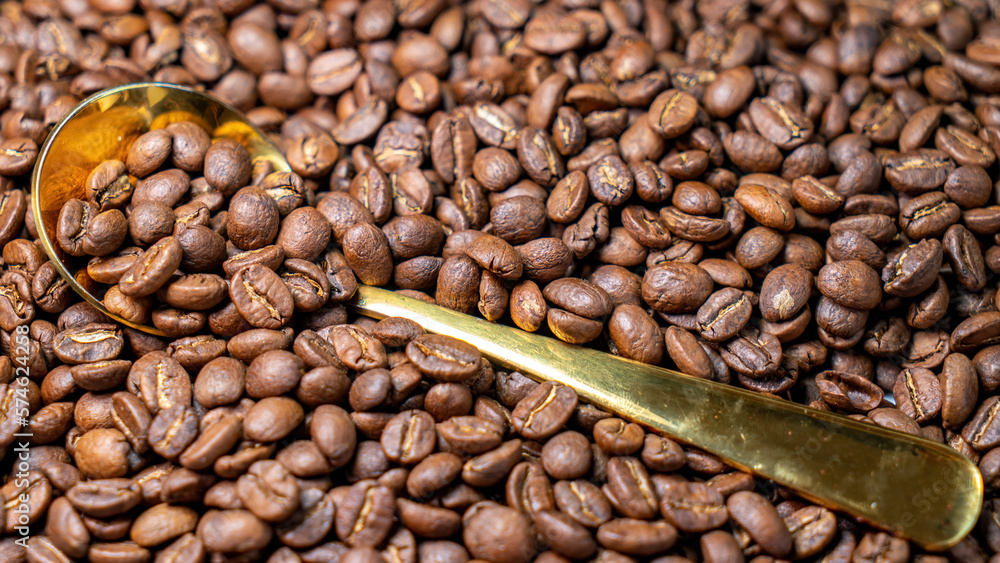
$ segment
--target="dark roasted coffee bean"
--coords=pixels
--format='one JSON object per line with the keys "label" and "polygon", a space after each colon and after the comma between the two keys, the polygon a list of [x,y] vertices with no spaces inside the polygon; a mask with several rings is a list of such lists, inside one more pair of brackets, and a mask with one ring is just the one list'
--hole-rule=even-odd
{"label": "dark roasted coffee bean", "polygon": [[128,175],[125,164],[117,160],[109,160],[101,163],[93,169],[87,179],[86,186],[88,200],[96,204],[101,212],[114,208],[121,208],[128,202],[134,186]]}
{"label": "dark roasted coffee bean", "polygon": [[703,483],[679,481],[670,484],[665,488],[661,497],[659,508],[664,518],[679,530],[690,533],[704,532],[718,527],[725,523],[729,516],[723,496],[708,485]]}
{"label": "dark roasted coffee bean", "polygon": [[664,349],[664,342],[660,328],[652,318],[640,307],[634,304],[627,304],[623,303],[616,307],[608,322],[610,336],[619,354],[627,358],[649,364],[658,364],[663,357]]}
{"label": "dark roasted coffee bean", "polygon": [[172,144],[172,137],[169,131],[165,129],[156,129],[148,132],[140,136],[130,147],[125,163],[130,174],[139,177],[145,177],[160,167],[170,155]]}
{"label": "dark roasted coffee bean", "polygon": [[766,320],[773,322],[779,322],[788,320],[795,316],[805,305],[812,287],[812,277],[808,271],[798,265],[786,264],[776,268],[767,274],[761,287],[759,307],[762,315]]}
{"label": "dark roasted coffee bean", "polygon": [[70,198],[60,211],[56,232],[57,241],[62,249],[73,256],[101,256],[111,253],[121,245],[127,234],[127,221],[121,211],[113,208],[102,212],[97,204]]}
{"label": "dark roasted coffee bean", "polygon": [[854,260],[829,263],[821,269],[817,278],[817,287],[824,296],[845,307],[856,309],[871,309],[878,305],[881,298],[878,276],[872,268],[862,262]]}
{"label": "dark roasted coffee bean", "polygon": [[511,414],[513,425],[517,432],[528,439],[542,439],[552,435],[562,427],[569,419],[577,402],[576,393],[570,388],[550,382],[546,382],[536,388],[519,402]]}
{"label": "dark roasted coffee bean", "polygon": [[954,273],[959,282],[970,291],[980,291],[986,284],[986,272],[981,249],[973,234],[967,229],[960,225],[952,225],[945,233],[943,240],[944,250]]}
{"label": "dark roasted coffee bean", "polygon": [[870,381],[861,376],[852,373],[832,371],[824,371],[816,376],[816,382],[823,400],[831,406],[854,412],[866,412],[878,406],[884,395],[883,391]]}
{"label": "dark roasted coffee bean", "polygon": [[713,282],[706,272],[697,266],[681,262],[667,262],[647,270],[642,283],[642,297],[649,305],[658,311],[665,313],[675,313],[694,312],[701,306],[711,293]]}
{"label": "dark roasted coffee bean", "polygon": [[698,326],[701,331],[701,337],[709,341],[716,342],[727,340],[737,335],[749,321],[753,306],[750,298],[743,292],[734,288],[724,288],[708,297],[697,313]]}
{"label": "dark roasted coffee bean", "polygon": [[457,416],[437,425],[438,440],[445,451],[461,454],[478,454],[488,451],[501,443],[502,438],[500,427],[485,419],[475,416]]}
{"label": "dark roasted coffee bean", "polygon": [[901,297],[912,297],[926,290],[934,283],[943,258],[942,246],[937,239],[924,239],[918,243],[908,246],[897,254],[890,255],[888,261],[882,273],[882,279],[886,293]]}
{"label": "dark roasted coffee bean", "polygon": [[949,201],[944,193],[935,191],[920,195],[908,201],[901,206],[900,226],[905,234],[915,240],[924,238],[939,237],[952,225],[958,221],[961,212],[957,205]]}
{"label": "dark roasted coffee bean", "polygon": [[421,335],[410,341],[406,348],[407,358],[412,362],[424,373],[436,379],[444,381],[464,381],[474,376],[478,370],[481,355],[474,347],[450,337],[441,335]]}
{"label": "dark roasted coffee bean", "polygon": [[226,227],[226,233],[232,243],[237,247],[243,250],[255,250],[265,247],[273,242],[279,231],[279,211],[276,203],[267,193],[257,187],[245,187],[235,194],[231,200],[229,206]]}
{"label": "dark roasted coffee bean", "polygon": [[730,368],[747,377],[758,378],[770,375],[776,372],[780,365],[782,354],[780,342],[774,335],[760,331],[753,327],[746,327],[737,337],[727,343],[720,351],[722,358]]}
{"label": "dark roasted coffee bean", "polygon": [[529,519],[524,515],[515,510],[490,501],[483,501],[472,506],[462,515],[463,541],[473,557],[508,563],[526,563],[537,551]]}
{"label": "dark roasted coffee bean", "polygon": [[748,491],[741,491],[735,493],[728,498],[726,504],[730,517],[745,530],[756,543],[766,552],[777,557],[782,557],[792,551],[792,536],[775,508],[769,501],[759,494]]}
{"label": "dark roasted coffee bean", "polygon": [[273,329],[282,327],[290,320],[294,305],[293,297],[287,287],[274,271],[258,264],[254,264],[237,272],[230,283],[229,296],[245,320],[254,326]]}

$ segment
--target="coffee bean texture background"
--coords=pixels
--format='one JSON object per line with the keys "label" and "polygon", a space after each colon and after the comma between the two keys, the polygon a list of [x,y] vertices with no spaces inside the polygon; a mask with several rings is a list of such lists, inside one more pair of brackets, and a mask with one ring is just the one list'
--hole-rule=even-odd
{"label": "coffee bean texture background", "polygon": [[[1000,562],[1000,190],[1000,3],[981,0],[6,0],[0,8],[0,562],[135,563],[493,563],[822,561],[835,562]],[[803,500],[793,493],[585,403],[573,390],[495,367],[469,344],[429,333],[410,320],[358,318],[344,306],[361,284],[381,286],[470,315],[946,443],[979,465],[987,490],[979,527],[952,549],[938,554]],[[120,325],[74,295],[42,250],[30,204],[30,174],[47,134],[80,100],[107,87],[152,80],[201,88],[243,111],[286,155],[291,172],[254,163],[244,147],[183,120],[140,136],[123,159],[99,163],[60,212],[55,237],[61,251],[83,262],[108,310],[131,322],[152,324],[168,335],[159,338]]]}

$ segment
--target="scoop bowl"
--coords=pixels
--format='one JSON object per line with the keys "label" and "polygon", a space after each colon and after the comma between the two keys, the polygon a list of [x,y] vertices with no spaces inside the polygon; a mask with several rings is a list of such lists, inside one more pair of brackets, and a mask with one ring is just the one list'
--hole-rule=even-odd
{"label": "scoop bowl", "polygon": [[162,83],[134,83],[102,91],[85,99],[55,125],[40,149],[31,178],[31,203],[37,231],[45,252],[61,275],[76,293],[107,316],[126,326],[160,336],[166,335],[153,325],[133,323],[107,310],[103,305],[100,285],[88,276],[86,259],[73,257],[62,250],[56,239],[56,227],[60,211],[66,201],[73,198],[86,199],[85,182],[92,169],[105,160],[115,159],[124,161],[131,143],[144,133],[180,121],[190,121],[203,125],[213,139],[228,138],[238,141],[247,148],[254,164],[264,159],[277,171],[289,171],[289,165],[277,147],[238,110],[209,94],[182,86]]}

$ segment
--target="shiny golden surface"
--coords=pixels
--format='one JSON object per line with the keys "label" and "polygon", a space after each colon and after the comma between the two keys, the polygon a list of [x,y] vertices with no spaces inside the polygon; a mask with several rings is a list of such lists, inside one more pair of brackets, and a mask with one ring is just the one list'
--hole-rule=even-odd
{"label": "shiny golden surface", "polygon": [[124,161],[130,144],[140,135],[152,129],[162,128],[173,122],[187,120],[202,124],[213,139],[228,137],[239,141],[247,147],[254,161],[269,160],[276,170],[288,170],[289,166],[279,150],[237,110],[207,94],[176,85],[153,83],[139,83],[106,90],[87,98],[54,127],[41,148],[32,176],[32,205],[40,239],[48,256],[75,291],[105,314],[125,325],[158,335],[163,335],[156,327],[137,325],[108,312],[101,303],[102,293],[97,292],[99,286],[86,273],[86,258],[74,258],[64,253],[56,242],[55,233],[58,216],[62,205],[70,198],[85,199],[85,182],[91,170],[104,160],[115,159]]}
{"label": "shiny golden surface", "polygon": [[716,455],[732,465],[791,488],[804,497],[910,539],[929,549],[943,549],[956,543],[970,531],[977,519],[983,499],[983,483],[976,465],[948,446],[781,400],[770,399],[732,386],[707,381],[489,322],[378,288],[361,286],[352,305],[360,313],[377,318],[399,316],[412,319],[431,332],[449,335],[476,345],[489,360],[541,380],[553,380],[575,388],[579,395],[620,415]]}

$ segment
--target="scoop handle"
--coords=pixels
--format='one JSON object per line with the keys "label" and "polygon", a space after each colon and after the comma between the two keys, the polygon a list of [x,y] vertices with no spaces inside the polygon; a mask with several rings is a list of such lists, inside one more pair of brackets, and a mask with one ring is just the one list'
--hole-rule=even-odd
{"label": "scoop handle", "polygon": [[351,304],[358,313],[376,318],[395,316],[410,318],[429,331],[458,338],[476,346],[491,361],[537,379],[555,381],[574,388],[580,396],[623,417],[722,458],[728,464],[792,489],[805,498],[911,540],[932,551],[953,546],[975,526],[983,500],[983,482],[977,467],[958,451],[939,443],[711,381],[704,380],[490,322],[383,289],[361,286]]}

